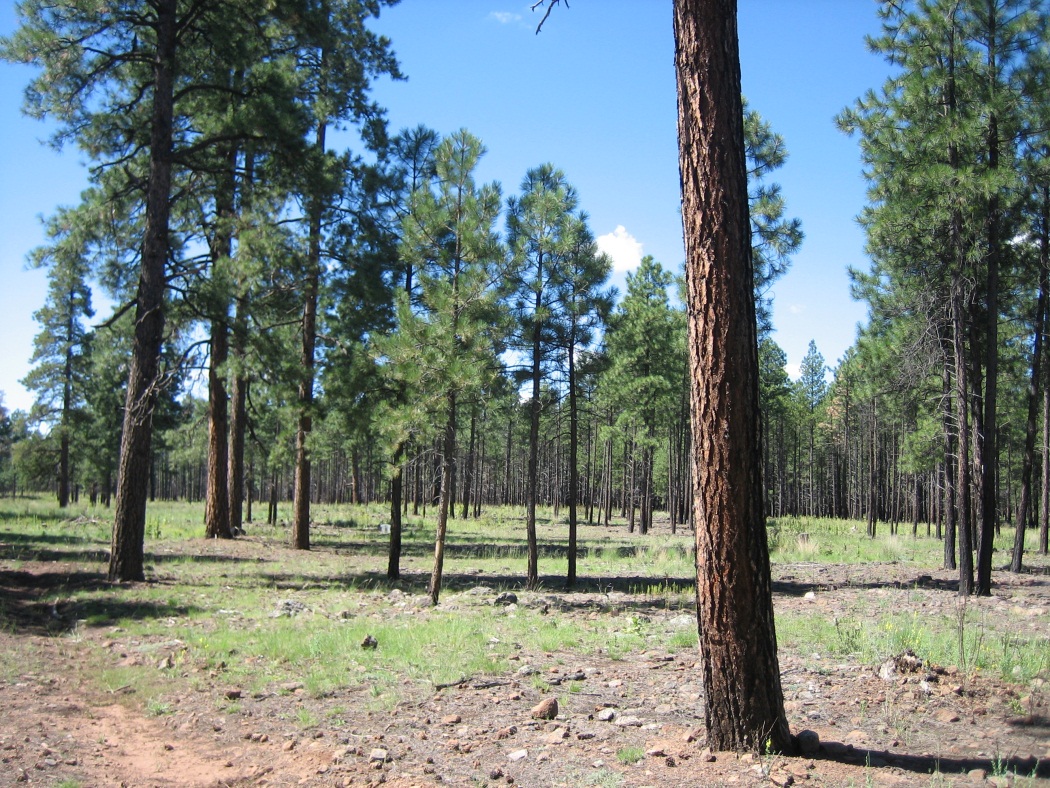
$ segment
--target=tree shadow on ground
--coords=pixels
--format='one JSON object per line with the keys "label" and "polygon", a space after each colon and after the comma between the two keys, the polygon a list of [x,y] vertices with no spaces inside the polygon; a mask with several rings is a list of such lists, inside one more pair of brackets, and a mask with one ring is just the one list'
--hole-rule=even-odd
{"label": "tree shadow on ground", "polygon": [[860,748],[838,742],[821,742],[821,752],[814,758],[853,765],[864,765],[875,769],[893,767],[919,774],[965,775],[973,770],[984,770],[988,775],[999,776],[1009,774],[1024,778],[1050,778],[1050,759],[1033,756],[1015,756],[999,758],[953,756],[915,755],[892,751]]}
{"label": "tree shadow on ground", "polygon": [[72,600],[54,599],[54,592],[59,591],[63,594],[112,590],[118,587],[99,574],[91,572],[44,572],[36,573],[17,570],[0,570],[0,627],[18,634],[53,635],[68,631],[75,627],[78,620],[86,620],[91,626],[103,626],[127,619],[165,618],[190,615],[195,611],[191,607],[158,601],[146,601],[110,596]]}

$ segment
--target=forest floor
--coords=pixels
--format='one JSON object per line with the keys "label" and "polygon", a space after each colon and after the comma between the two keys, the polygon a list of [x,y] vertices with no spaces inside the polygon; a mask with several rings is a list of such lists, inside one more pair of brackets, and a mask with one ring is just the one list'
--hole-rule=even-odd
{"label": "forest floor", "polygon": [[[852,564],[802,561],[774,564],[774,597],[787,714],[794,733],[807,729],[808,754],[798,757],[709,752],[703,739],[703,695],[687,577],[636,567],[635,583],[583,574],[580,591],[566,592],[552,574],[539,592],[523,591],[507,556],[452,565],[439,608],[426,604],[426,550],[408,551],[401,582],[382,583],[377,551],[358,551],[338,527],[318,525],[310,554],[288,550],[274,533],[254,533],[231,542],[176,538],[147,546],[150,582],[117,587],[104,581],[104,528],[75,540],[75,524],[28,534],[0,520],[0,786],[385,786],[478,785],[559,786],[1033,786],[1050,784],[1050,582],[1045,562],[1020,575],[997,570],[993,597],[958,602],[954,574],[902,560]],[[961,660],[941,664],[922,652],[877,655],[864,647],[870,628],[903,628],[920,644],[925,630],[956,620]],[[399,635],[437,624],[420,652],[406,656]],[[456,650],[484,651],[488,660],[451,663]],[[537,704],[556,700],[553,719],[541,719]],[[1035,662],[1012,650],[1018,644],[1036,645]],[[979,651],[998,667],[977,668]],[[424,666],[428,654],[447,665]]]}

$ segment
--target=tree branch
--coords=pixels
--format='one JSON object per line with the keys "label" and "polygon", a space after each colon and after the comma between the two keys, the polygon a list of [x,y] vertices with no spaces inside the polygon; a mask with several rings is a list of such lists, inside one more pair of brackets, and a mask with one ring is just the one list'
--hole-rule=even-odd
{"label": "tree branch", "polygon": [[[538,0],[531,5],[530,10],[535,12],[537,8],[546,6],[544,14],[535,31],[537,35],[541,32],[542,27],[547,20],[555,6],[560,4],[563,0]],[[565,8],[569,8],[568,0],[564,0]]]}

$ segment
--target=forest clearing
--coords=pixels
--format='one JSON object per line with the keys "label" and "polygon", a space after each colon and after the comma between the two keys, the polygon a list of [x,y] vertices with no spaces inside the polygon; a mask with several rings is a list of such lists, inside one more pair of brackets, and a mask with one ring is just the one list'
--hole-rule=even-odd
{"label": "forest clearing", "polygon": [[[433,538],[433,522],[407,518],[400,579],[385,576],[385,507],[317,507],[312,551],[291,550],[286,527],[251,524],[238,540],[203,539],[201,505],[158,503],[147,527],[147,582],[120,585],[104,579],[110,527],[87,505],[63,510],[40,500],[3,499],[0,509],[0,785],[92,786],[497,785],[550,786],[780,785],[839,786],[1036,786],[1050,777],[1050,563],[1036,555],[1022,575],[997,570],[993,597],[957,597],[958,575],[941,569],[941,542],[906,528],[869,539],[862,522],[788,518],[770,523],[774,604],[786,711],[793,732],[814,731],[820,743],[801,757],[710,752],[704,743],[702,682],[698,666],[692,537],[687,526],[674,535],[660,516],[648,535],[629,534],[625,523],[581,528],[578,585],[565,592],[566,523],[540,510],[540,587],[525,591],[526,559],[522,508],[495,509],[480,520],[454,521],[449,533],[444,597],[434,608],[427,593]],[[1008,556],[1011,533],[1005,528],[996,546],[997,565]],[[558,702],[551,720],[536,709],[551,698]]]}
{"label": "forest clearing", "polygon": [[[837,266],[867,317],[832,368],[813,341],[797,366],[778,344],[774,292],[807,240],[777,180],[788,156],[785,140],[745,98],[736,0],[589,6],[589,29],[551,43],[550,27],[574,27],[567,0],[535,0],[532,24],[509,10],[474,14],[479,40],[543,41],[558,64],[607,17],[619,18],[623,42],[659,6],[665,36],[644,55],[674,68],[676,151],[658,166],[679,175],[653,214],[676,219],[663,263],[621,225],[600,236],[585,205],[637,196],[628,167],[663,128],[615,148],[615,181],[570,180],[588,154],[616,113],[580,111],[593,125],[569,132],[545,84],[531,99],[492,77],[475,47],[446,44],[430,63],[400,58],[378,17],[398,0],[132,0],[116,3],[20,1],[0,41],[0,61],[23,70],[23,113],[44,122],[54,147],[77,148],[86,172],[79,202],[52,207],[25,261],[47,276],[17,407],[0,398],[0,667],[4,780],[71,787],[91,785],[853,785],[1035,784],[1050,777],[1046,683],[1050,678],[1050,373],[1043,349],[1050,301],[1050,9],[1046,0],[882,0],[863,45],[885,63],[884,82],[858,81],[825,122],[858,141],[863,260],[825,252],[810,273]],[[453,52],[468,59],[448,82],[481,105],[496,92],[518,97],[510,113],[486,104],[478,135],[496,119],[518,130],[513,170],[494,172],[484,139],[441,112],[441,132],[415,119],[396,131],[375,95],[404,81],[403,63],[426,75]],[[604,43],[588,60],[619,97],[653,89],[612,83],[598,61],[645,47]],[[423,3],[406,10],[408,52],[438,38],[423,20]],[[536,77],[539,48],[491,58]],[[539,134],[516,128],[519,114],[541,117]],[[810,212],[815,242],[835,235]],[[823,294],[805,295],[831,325]]]}

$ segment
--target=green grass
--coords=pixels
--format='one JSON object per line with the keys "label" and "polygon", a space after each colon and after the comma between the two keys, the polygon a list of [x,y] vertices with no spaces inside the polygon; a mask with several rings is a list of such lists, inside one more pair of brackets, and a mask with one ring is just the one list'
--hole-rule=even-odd
{"label": "green grass", "polygon": [[627,746],[619,749],[616,754],[617,760],[621,765],[632,765],[643,760],[645,756],[645,752],[642,747],[634,746]]}
{"label": "green grass", "polygon": [[[183,641],[185,665],[222,673],[224,682],[254,691],[295,680],[310,697],[321,698],[348,687],[369,687],[367,702],[379,710],[398,703],[403,682],[424,686],[513,671],[515,650],[579,656],[602,653],[616,660],[645,649],[684,650],[696,648],[695,626],[670,630],[645,611],[694,611],[692,538],[689,532],[629,535],[624,527],[580,526],[579,584],[598,616],[547,614],[522,604],[516,611],[485,604],[491,597],[462,594],[473,585],[519,592],[524,582],[525,544],[522,511],[512,508],[489,510],[481,519],[450,522],[443,605],[433,610],[421,602],[431,561],[433,518],[406,517],[402,580],[393,583],[385,578],[387,539],[376,526],[388,518],[386,506],[314,506],[313,551],[287,549],[288,526],[248,525],[254,550],[231,559],[222,541],[204,541],[201,503],[150,503],[147,518],[146,563],[150,582],[117,589],[101,581],[109,546],[110,510],[79,504],[63,512],[48,499],[0,499],[0,566],[10,569],[35,561],[62,562],[64,576],[41,599],[42,606],[56,605],[64,622],[82,621],[76,632],[103,627],[118,627],[123,638]],[[907,648],[936,663],[996,672],[1014,682],[1050,672],[1047,641],[1017,633],[1009,616],[991,619],[975,606],[964,612],[913,616],[898,614],[889,600],[908,589],[892,589],[883,607],[860,596],[855,607],[837,615],[777,612],[778,642],[783,648],[875,663]],[[869,540],[859,522],[786,518],[769,523],[773,562],[866,563],[889,561],[934,569],[941,563],[941,543],[903,527],[896,537],[881,523],[878,538]],[[564,519],[539,511],[543,592],[571,602],[572,595],[562,596],[567,532]],[[151,679],[135,678],[135,668],[108,668],[99,674],[107,690],[131,685],[141,697],[161,697],[163,673],[150,666]],[[294,617],[271,617],[279,602],[288,599],[302,603],[308,611]],[[1003,528],[996,556],[1006,556],[1013,530]],[[387,596],[393,587],[404,589],[406,604],[398,608]],[[18,664],[0,657],[0,673],[16,672]],[[366,634],[379,640],[375,651],[359,647]],[[0,626],[15,626],[2,608]]]}

